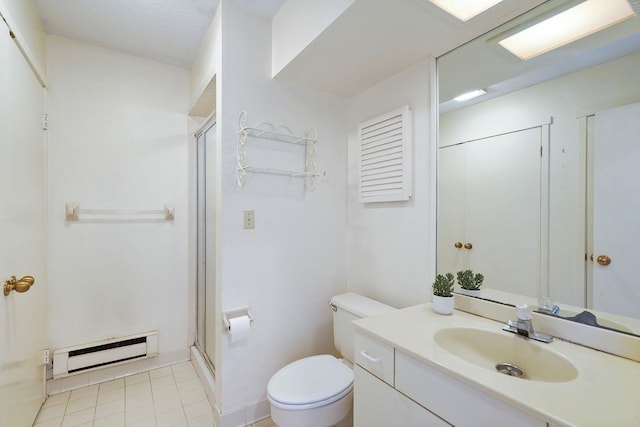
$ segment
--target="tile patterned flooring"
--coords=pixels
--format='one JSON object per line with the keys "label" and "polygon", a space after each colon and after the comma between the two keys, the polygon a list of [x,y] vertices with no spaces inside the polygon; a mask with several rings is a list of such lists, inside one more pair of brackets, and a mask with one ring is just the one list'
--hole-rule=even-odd
{"label": "tile patterned flooring", "polygon": [[[204,390],[190,361],[165,367],[62,393],[49,396],[43,405],[36,419],[34,427],[166,427],[215,427],[212,409],[208,401]],[[251,427],[276,427],[269,418],[256,423]]]}

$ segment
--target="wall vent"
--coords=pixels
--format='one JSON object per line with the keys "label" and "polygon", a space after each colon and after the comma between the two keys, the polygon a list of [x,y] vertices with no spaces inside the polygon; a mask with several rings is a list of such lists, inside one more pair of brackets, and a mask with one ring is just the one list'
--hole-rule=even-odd
{"label": "wall vent", "polygon": [[103,367],[122,363],[133,360],[154,356],[158,354],[158,342],[157,331],[123,337],[82,345],[64,348],[54,351],[53,360],[53,379],[59,378],[78,373],[85,372]]}
{"label": "wall vent", "polygon": [[407,105],[396,110],[387,113],[362,123],[359,128],[360,152],[360,202],[365,203],[375,202],[406,201],[411,197],[411,151],[412,147],[411,126],[411,111]]}

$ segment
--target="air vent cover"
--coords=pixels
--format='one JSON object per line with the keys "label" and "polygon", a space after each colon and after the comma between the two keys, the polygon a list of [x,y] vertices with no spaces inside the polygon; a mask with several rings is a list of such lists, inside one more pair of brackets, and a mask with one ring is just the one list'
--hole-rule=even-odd
{"label": "air vent cover", "polygon": [[360,152],[360,201],[364,203],[398,201],[407,201],[411,196],[411,112],[408,106],[403,107],[362,123],[359,128]]}

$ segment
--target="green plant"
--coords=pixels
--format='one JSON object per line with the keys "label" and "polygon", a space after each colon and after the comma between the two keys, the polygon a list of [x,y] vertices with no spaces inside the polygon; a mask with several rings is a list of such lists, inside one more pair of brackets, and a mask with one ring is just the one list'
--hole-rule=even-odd
{"label": "green plant", "polygon": [[454,277],[452,273],[446,273],[445,275],[439,274],[436,277],[432,287],[434,295],[442,297],[451,297],[453,292],[454,284]]}
{"label": "green plant", "polygon": [[462,289],[469,290],[479,290],[482,285],[484,280],[484,276],[480,273],[474,274],[472,270],[464,270],[457,273],[457,280]]}

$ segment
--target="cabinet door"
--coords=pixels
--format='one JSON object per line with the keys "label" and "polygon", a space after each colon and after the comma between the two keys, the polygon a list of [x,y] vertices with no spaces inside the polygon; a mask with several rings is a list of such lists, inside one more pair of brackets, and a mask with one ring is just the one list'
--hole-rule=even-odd
{"label": "cabinet door", "polygon": [[354,427],[384,427],[393,426],[414,427],[451,426],[449,424],[389,386],[356,364],[354,371]]}
{"label": "cabinet door", "polygon": [[396,389],[417,402],[421,405],[428,408],[457,426],[490,427],[504,426],[517,427],[547,427],[547,423],[521,411],[510,404],[497,399],[482,391],[453,378],[437,369],[399,351],[396,351]]}

